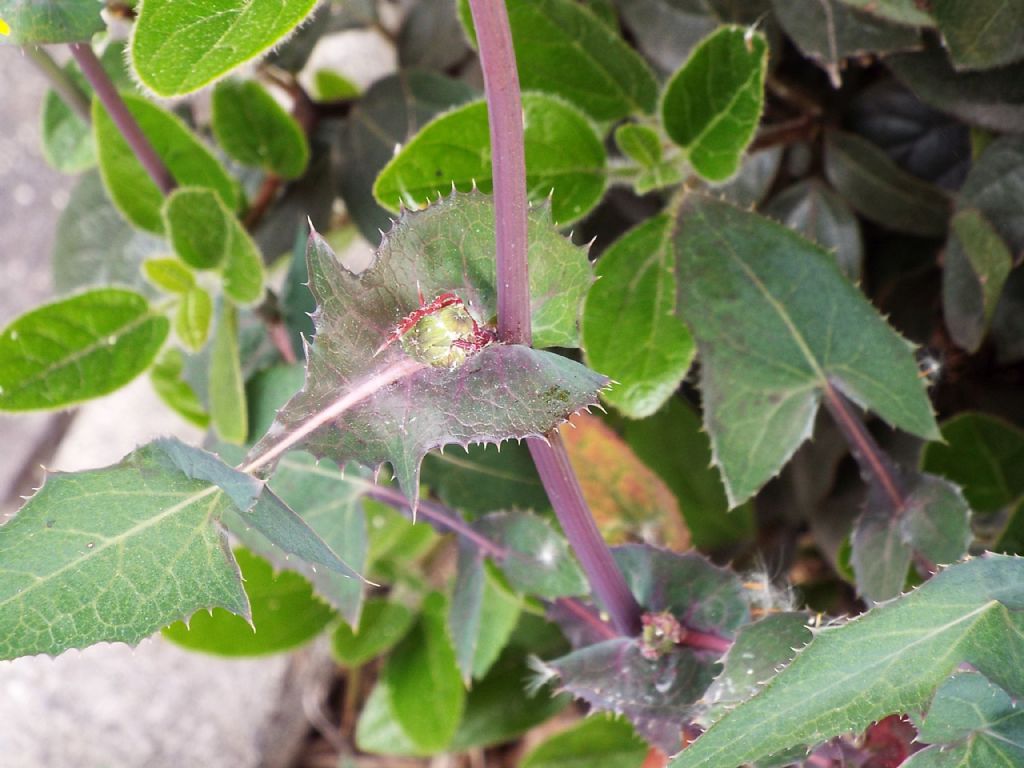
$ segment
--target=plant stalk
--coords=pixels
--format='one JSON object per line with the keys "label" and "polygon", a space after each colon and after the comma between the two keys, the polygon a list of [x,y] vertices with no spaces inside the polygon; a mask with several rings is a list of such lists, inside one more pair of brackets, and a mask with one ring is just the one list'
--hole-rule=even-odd
{"label": "plant stalk", "polygon": [[23,48],[24,52],[48,80],[51,86],[69,108],[77,114],[87,125],[91,124],[91,116],[90,101],[88,97],[71,78],[65,70],[59,66],[44,48],[30,45]]}
{"label": "plant stalk", "polygon": [[72,43],[69,47],[83,74],[92,86],[96,94],[126,141],[141,164],[164,195],[169,194],[176,186],[176,181],[162,160],[157,154],[129,110],[89,44]]}
{"label": "plant stalk", "polygon": [[[505,343],[531,345],[530,310],[527,247],[527,205],[522,106],[515,57],[505,3],[493,0],[469,0],[476,32],[488,106],[491,143],[496,237],[498,338]],[[595,595],[608,612],[617,631],[624,635],[634,635],[640,632],[642,610],[631,592],[598,530],[587,506],[557,430],[553,430],[543,439],[528,439],[529,449],[560,523],[581,564]]]}

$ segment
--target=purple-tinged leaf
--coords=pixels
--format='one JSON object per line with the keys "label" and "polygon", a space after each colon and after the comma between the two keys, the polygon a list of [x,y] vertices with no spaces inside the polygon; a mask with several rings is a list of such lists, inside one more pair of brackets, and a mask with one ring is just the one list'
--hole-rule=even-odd
{"label": "purple-tinged leaf", "polygon": [[[504,439],[543,435],[575,412],[594,403],[605,378],[564,357],[522,346],[489,343],[486,327],[495,310],[495,267],[490,250],[467,247],[486,238],[494,214],[489,200],[478,194],[451,197],[422,212],[406,213],[385,238],[371,267],[356,276],[339,263],[327,243],[314,233],[308,249],[310,287],[317,301],[315,342],[309,349],[305,387],[281,411],[272,428],[253,450],[248,469],[268,465],[288,448],[303,447],[317,456],[374,467],[389,461],[405,494],[416,499],[421,459],[429,450],[451,444],[498,443]],[[533,314],[538,336],[550,343],[573,343],[578,300],[572,298],[577,286],[590,285],[585,255],[550,229],[533,237],[531,259]],[[446,355],[436,351],[446,344],[464,354]]]}

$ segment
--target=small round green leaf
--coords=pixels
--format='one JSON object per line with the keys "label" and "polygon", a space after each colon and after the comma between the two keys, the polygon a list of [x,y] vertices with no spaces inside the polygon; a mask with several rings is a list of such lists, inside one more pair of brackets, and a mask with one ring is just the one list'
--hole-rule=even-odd
{"label": "small round green leaf", "polygon": [[209,415],[192,386],[183,378],[184,366],[184,356],[179,348],[170,348],[160,358],[150,370],[150,379],[154,389],[163,402],[189,422],[203,429],[209,426]]}
{"label": "small round green leaf", "polygon": [[134,292],[118,289],[100,289],[42,306],[16,319],[0,333],[0,410],[17,411],[62,408],[111,392],[126,384],[149,367],[168,334],[169,324],[166,318],[154,315],[144,297]]}
{"label": "small round green leaf", "polygon": [[212,127],[218,142],[229,155],[240,162],[286,178],[295,178],[303,174],[309,160],[309,146],[302,128],[274,99],[261,85],[253,81],[228,80],[218,84],[212,94]]}
{"label": "small round green leaf", "polygon": [[[191,185],[212,189],[231,210],[237,209],[240,200],[236,184],[220,163],[179,118],[138,95],[122,94],[125,104],[176,181],[182,185]],[[101,173],[112,200],[130,222],[139,228],[158,233],[164,230],[161,214],[163,194],[140,163],[116,126],[98,100],[94,99],[92,110],[94,133]]]}
{"label": "small round green leaf", "polygon": [[[552,215],[559,226],[575,221],[593,208],[602,197],[606,184],[606,156],[601,141],[588,121],[576,108],[554,97],[537,93],[526,93],[523,98],[528,196],[533,201],[542,201],[550,195]],[[453,184],[461,191],[468,191],[476,184],[482,191],[489,192],[492,187],[487,109],[485,101],[477,101],[446,113],[430,122],[402,149],[381,172],[374,186],[374,195],[383,206],[396,213],[402,205],[419,209],[430,199],[449,192]]]}
{"label": "small round green leaf", "polygon": [[313,9],[316,0],[219,0],[215,3],[185,3],[172,0],[147,0],[141,7],[131,42],[132,61],[140,81],[159,96],[166,97],[188,94],[205,86],[242,64],[264,53],[292,31]]}
{"label": "small round green leaf", "polygon": [[213,302],[209,294],[203,289],[197,286],[186,292],[181,298],[175,318],[174,328],[179,338],[188,349],[197,351],[203,347],[209,335],[211,319],[213,312]]}
{"label": "small round green leaf", "polygon": [[657,132],[648,126],[634,123],[626,123],[617,128],[614,135],[616,144],[625,155],[646,168],[654,166],[661,160],[662,156],[661,140]]}
{"label": "small round green leaf", "polygon": [[161,257],[146,260],[141,267],[147,279],[156,286],[166,292],[177,294],[185,294],[195,286],[195,279],[192,272],[181,260],[171,257]]}
{"label": "small round green leaf", "polygon": [[769,46],[761,33],[737,26],[724,26],[705,38],[667,84],[661,107],[662,120],[669,137],[686,150],[689,161],[701,176],[712,181],[723,181],[736,173],[744,150],[752,138],[759,122],[764,98],[763,89]]}

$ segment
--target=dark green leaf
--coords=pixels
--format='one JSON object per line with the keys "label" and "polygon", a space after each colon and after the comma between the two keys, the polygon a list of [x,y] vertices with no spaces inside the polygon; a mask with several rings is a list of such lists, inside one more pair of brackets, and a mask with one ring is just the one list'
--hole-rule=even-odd
{"label": "dark green leaf", "polygon": [[53,254],[53,276],[55,289],[59,294],[70,293],[92,285],[108,286],[114,284],[142,289],[145,283],[140,273],[140,265],[148,255],[168,252],[168,246],[164,241],[148,233],[140,231],[131,226],[109,200],[99,173],[92,171],[83,175],[72,191],[70,199],[58,222]]}
{"label": "dark green leaf", "polygon": [[924,102],[938,109],[952,114],[969,123],[996,131],[1016,132],[1024,119],[1024,63],[1017,63],[989,71],[957,73],[940,46],[934,45],[923,52],[893,55],[886,58],[886,63],[898,78],[903,82]]}
{"label": "dark green leaf", "polygon": [[243,444],[249,433],[244,382],[239,355],[237,320],[237,310],[227,303],[222,303],[218,313],[210,355],[209,382],[210,413],[212,424],[218,436],[227,443]]}
{"label": "dark green leaf", "polygon": [[657,84],[650,70],[637,53],[611,28],[589,10],[570,0],[510,0],[507,4],[521,87],[525,90],[536,90],[558,95],[574,104],[595,120],[614,121],[636,112],[652,113],[656,105]]}
{"label": "dark green leaf", "polygon": [[832,386],[897,427],[929,439],[937,438],[938,430],[909,345],[890,328],[855,287],[846,280],[833,257],[779,224],[706,197],[691,196],[684,205],[684,224],[677,239],[679,307],[696,338],[701,359],[705,424],[711,437],[714,459],[721,468],[731,506],[744,501],[773,476],[810,434],[821,395]]}
{"label": "dark green leaf", "polygon": [[445,601],[439,593],[433,593],[425,602],[419,620],[391,654],[383,675],[390,697],[391,708],[400,726],[419,749],[433,752],[443,750],[454,736],[463,712],[465,693],[452,646],[447,634],[445,619]]}
{"label": "dark green leaf", "polygon": [[130,291],[110,288],[94,290],[39,307],[14,320],[0,334],[0,410],[17,411],[62,408],[114,391],[132,380],[150,366],[169,333],[168,319],[154,313],[143,296]]}
{"label": "dark green leaf", "polygon": [[660,215],[646,221],[619,239],[601,257],[595,270],[599,278],[588,294],[582,318],[583,344],[588,364],[617,382],[602,397],[631,418],[643,418],[656,412],[678,387],[690,366],[695,350],[693,341],[685,326],[675,314],[676,293],[674,237],[676,221],[667,215]]}
{"label": "dark green leaf", "polygon": [[816,179],[809,179],[797,183],[772,198],[762,211],[766,215],[772,217],[833,253],[845,275],[853,282],[860,281],[863,258],[863,244],[857,219],[844,200]]}
{"label": "dark green leaf", "polygon": [[136,21],[131,47],[133,65],[141,82],[159,96],[167,97],[186,94],[199,89],[244,63],[264,53],[295,28],[315,6],[315,0],[223,0],[214,6],[175,2],[171,0],[145,0]]}
{"label": "dark green leaf", "polygon": [[172,348],[166,351],[150,370],[150,378],[154,389],[163,402],[189,422],[203,429],[209,426],[209,414],[193,388],[183,377],[184,365],[184,357],[180,349]]}
{"label": "dark green leaf", "polygon": [[313,596],[310,584],[301,576],[289,572],[276,573],[269,563],[243,549],[236,549],[234,555],[239,566],[252,612],[252,622],[218,607],[210,613],[198,612],[187,623],[177,622],[162,631],[164,637],[185,648],[223,656],[253,656],[279,652],[301,645],[314,637],[327,626],[334,614],[330,608]]}
{"label": "dark green leaf", "polygon": [[[310,454],[292,452],[282,457],[270,482],[270,488],[310,526],[339,557],[357,574],[366,570],[368,555],[367,526],[362,499],[371,481],[352,469],[345,476],[328,462],[316,462]],[[320,569],[303,572],[316,588],[317,592],[332,604],[350,625],[358,626],[363,605],[364,585],[361,579]],[[273,417],[273,411],[264,418],[259,414],[251,414],[253,426],[268,425]],[[283,397],[273,398],[280,406],[289,396],[282,392]],[[297,369],[276,369],[289,375]]]}
{"label": "dark green leaf", "polygon": [[818,743],[840,733],[861,731],[871,722],[891,713],[911,711],[926,704],[936,687],[962,662],[969,663],[1004,687],[1017,688],[1021,683],[1021,660],[1024,656],[1022,609],[1024,605],[1024,560],[992,555],[946,569],[912,593],[870,611],[853,622],[816,631],[814,640],[758,694],[722,717],[672,763],[673,768],[732,766],[761,758],[799,744]]}
{"label": "dark green leaf", "polygon": [[0,40],[15,45],[31,45],[61,43],[88,42],[92,36],[106,27],[100,14],[103,7],[101,0],[0,0],[0,16],[9,30]]}
{"label": "dark green leaf", "polygon": [[[552,215],[559,226],[575,221],[593,208],[603,195],[606,184],[606,155],[600,140],[583,114],[559,99],[540,93],[523,94],[525,144],[528,196],[533,202],[542,202],[550,196]],[[467,192],[475,186],[488,193],[492,187],[487,109],[485,101],[476,101],[437,117],[410,140],[379,174],[373,188],[375,197],[383,205],[396,213],[402,205],[415,209],[454,188]]]}
{"label": "dark green leaf", "polygon": [[943,285],[943,312],[947,328],[955,343],[970,352],[976,352],[987,331],[1012,265],[1012,257],[1006,245],[982,213],[973,209],[966,209],[956,213],[951,222],[951,230],[944,254]]}
{"label": "dark green leaf", "polygon": [[434,73],[410,71],[379,80],[371,86],[355,105],[339,131],[337,142],[339,192],[363,236],[372,243],[379,242],[381,231],[391,227],[389,214],[377,204],[371,191],[379,171],[393,158],[395,147],[404,145],[436,114],[473,98],[476,94],[467,84]]}
{"label": "dark green leaf", "polygon": [[1024,57],[1024,37],[1019,33],[1024,25],[1024,5],[1003,0],[982,0],[968,5],[951,0],[933,0],[929,7],[936,21],[954,65],[959,69],[988,69],[1012,63]]}
{"label": "dark green leaf", "polygon": [[708,435],[701,429],[700,416],[681,400],[672,397],[663,411],[651,418],[625,424],[624,434],[631,447],[646,464],[656,471],[675,493],[695,546],[703,551],[712,552],[730,548],[751,539],[755,532],[753,506],[748,502],[730,511],[719,473],[712,466],[712,451]]}
{"label": "dark green leaf", "polygon": [[722,181],[734,175],[738,169],[743,152],[753,136],[759,121],[763,104],[763,87],[768,54],[767,40],[760,32],[726,25],[717,30],[699,45],[666,85],[661,106],[661,116],[666,131],[671,139],[684,148],[689,161],[701,176],[712,181]]}
{"label": "dark green leaf", "polygon": [[[269,435],[254,449],[254,456],[275,455],[287,443],[343,463],[353,460],[371,468],[390,461],[401,486],[410,497],[417,495],[420,461],[430,449],[451,443],[488,442],[543,433],[592,401],[604,379],[567,358],[515,345],[491,344],[451,363],[415,357],[417,349],[401,342],[386,344],[388,333],[406,316],[420,307],[420,290],[430,301],[453,289],[481,324],[494,315],[494,280],[492,248],[474,249],[470,241],[493,242],[491,202],[480,194],[451,197],[424,211],[407,214],[383,243],[371,268],[356,276],[340,265],[324,239],[314,235],[309,245],[310,286],[318,300],[317,335],[310,356],[305,388],[284,407]],[[551,227],[534,218],[531,279],[537,345],[573,338],[575,307],[571,296],[579,296],[590,283],[584,253],[567,242]],[[377,385],[372,393],[350,405],[346,399],[351,388],[371,380],[374,375],[402,377],[401,386]],[[456,349],[445,329],[437,325],[446,354]],[[451,392],[465,393],[454,401]]]}
{"label": "dark green leaf", "polygon": [[401,67],[418,67],[426,70],[445,71],[458,66],[472,53],[456,14],[457,3],[450,0],[422,0],[412,7],[402,26],[398,38],[398,59]]}
{"label": "dark green leaf", "polygon": [[218,142],[229,155],[240,162],[286,178],[295,178],[303,174],[309,160],[309,148],[304,132],[295,119],[288,114],[260,84],[254,81],[227,80],[218,84],[212,93],[212,128]]}
{"label": "dark green leaf", "polygon": [[221,607],[248,618],[249,605],[223,530],[216,522],[228,503],[223,493],[207,482],[187,478],[168,458],[163,445],[152,444],[137,450],[112,467],[74,474],[53,474],[13,519],[0,528],[0,654],[5,658],[41,653],[56,654],[70,648],[82,648],[101,641],[135,643],[175,620],[187,618],[199,609]]}
{"label": "dark green leaf", "polygon": [[371,598],[365,603],[359,622],[358,631],[354,631],[348,624],[340,624],[332,638],[332,653],[339,663],[347,667],[358,667],[388,651],[405,636],[416,615],[404,605],[380,598]]}
{"label": "dark green leaf", "polygon": [[996,140],[989,144],[970,170],[958,197],[958,208],[977,208],[987,221],[1005,241],[1015,258],[1024,253],[1024,214],[1019,203],[1024,191],[1024,137],[1008,136]]}
{"label": "dark green leaf", "polygon": [[844,59],[869,54],[887,53],[919,48],[921,44],[920,32],[915,28],[887,22],[868,13],[856,10],[840,0],[819,0],[813,3],[807,3],[800,0],[773,0],[775,15],[783,28],[800,50],[818,63],[828,72],[834,86],[838,88],[841,84],[839,69]]}
{"label": "dark green leaf", "polygon": [[922,458],[922,469],[941,475],[962,486],[965,495],[975,511],[984,513],[995,512],[1015,502],[1024,492],[1024,432],[1014,426],[995,417],[980,413],[969,412],[958,415],[942,424],[943,441],[926,444]]}
{"label": "dark green leaf", "polygon": [[699,43],[719,25],[719,20],[710,12],[706,3],[699,0],[631,0],[630,2],[617,4],[623,21],[636,40],[639,49],[664,75],[673,72]]}
{"label": "dark green leaf", "polygon": [[541,743],[528,754],[521,763],[521,768],[640,768],[644,763],[648,749],[647,744],[639,738],[627,721],[603,715],[598,715],[587,719]]}
{"label": "dark green leaf", "polygon": [[776,146],[745,154],[742,158],[739,170],[735,176],[726,183],[705,184],[704,188],[709,189],[710,193],[743,208],[751,208],[759,204],[769,191],[778,172],[783,156],[782,147]]}
{"label": "dark green leaf", "polygon": [[935,21],[917,0],[841,0],[847,5],[859,9],[883,19],[906,25],[929,27],[934,26]]}
{"label": "dark green leaf", "polygon": [[489,515],[474,523],[473,527],[487,538],[508,550],[510,554],[498,564],[513,588],[528,594],[551,599],[563,596],[585,594],[590,590],[564,538],[553,530],[545,519],[523,512],[497,512]]}
{"label": "dark green leaf", "polygon": [[532,460],[525,445],[510,442],[501,446],[500,452],[496,447],[481,445],[470,446],[467,451],[449,451],[445,453],[430,453],[425,458],[423,466],[423,480],[446,506],[478,515],[504,508],[531,509],[537,511],[549,508],[547,495],[541,483]]}
{"label": "dark green leaf", "polygon": [[892,229],[925,237],[939,237],[945,234],[950,213],[950,200],[937,188],[912,176],[895,165],[882,150],[858,136],[834,130],[828,136],[826,144],[825,170],[829,180],[846,201],[867,218]]}
{"label": "dark green leaf", "polygon": [[[232,210],[238,207],[239,197],[235,183],[214,156],[191,132],[180,119],[140,96],[122,94],[125,104],[178,184],[208,188],[215,191],[226,206]],[[138,227],[158,234],[163,232],[164,225],[161,215],[163,196],[98,100],[94,99],[92,108],[93,128],[99,163],[104,182],[113,202],[131,223]]]}

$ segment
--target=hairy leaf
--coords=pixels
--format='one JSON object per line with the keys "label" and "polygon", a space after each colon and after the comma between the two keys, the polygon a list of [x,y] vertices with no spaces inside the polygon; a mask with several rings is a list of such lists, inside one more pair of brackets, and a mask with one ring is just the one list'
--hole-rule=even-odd
{"label": "hairy leaf", "polygon": [[677,240],[680,291],[679,306],[696,339],[702,363],[705,421],[731,506],[743,501],[775,474],[809,435],[822,393],[833,387],[895,426],[928,439],[937,438],[938,430],[909,345],[884,322],[862,295],[843,277],[833,257],[779,224],[708,198],[693,196],[685,205],[685,223]]}
{"label": "hairy leaf", "polygon": [[[212,189],[229,209],[236,209],[240,201],[235,183],[214,156],[192,133],[179,118],[140,96],[123,94],[124,102],[155,151],[178,183]],[[112,201],[131,223],[142,229],[161,234],[165,228],[161,213],[163,194],[141,164],[115,124],[95,97],[92,108],[93,128],[101,174]]]}
{"label": "hairy leaf", "polygon": [[[576,108],[552,96],[539,93],[523,94],[524,130],[528,198],[536,203],[551,198],[551,213],[557,223],[563,225],[579,219],[600,201],[606,186],[606,157],[601,141],[588,121]],[[376,199],[392,212],[404,206],[415,209],[453,188],[467,192],[475,186],[485,192],[492,190],[487,104],[481,100],[450,111],[436,118],[411,139],[380,173],[373,187]]]}
{"label": "hairy leaf", "polygon": [[643,418],[657,411],[678,387],[690,366],[696,349],[687,329],[675,314],[676,302],[675,254],[673,236],[678,222],[663,214],[647,220],[613,243],[598,261],[596,272],[599,278],[587,296],[582,319],[583,347],[589,365],[617,382],[602,394],[602,398],[632,418]]}
{"label": "hairy leaf", "polygon": [[[308,249],[310,285],[319,305],[316,315],[317,336],[310,350],[306,386],[281,412],[272,430],[253,450],[253,460],[265,465],[286,448],[300,443],[316,455],[329,457],[341,464],[352,460],[372,468],[390,461],[403,491],[413,499],[417,495],[420,463],[427,450],[452,443],[489,442],[544,433],[576,411],[591,404],[604,378],[565,358],[525,347],[493,343],[468,354],[462,363],[431,365],[428,359],[412,357],[417,350],[404,340],[385,343],[406,316],[420,307],[419,290],[427,302],[453,291],[480,326],[487,323],[495,309],[492,212],[490,200],[478,194],[452,197],[422,212],[407,214],[383,242],[372,267],[356,276],[339,264],[326,242],[314,234]],[[531,284],[537,344],[571,342],[575,337],[575,300],[590,282],[584,254],[543,224],[543,212],[532,219]],[[350,403],[346,398],[366,386],[365,396]]]}
{"label": "hairy leaf", "polygon": [[264,53],[295,28],[315,6],[315,0],[222,0],[216,6],[160,0],[145,0],[135,24],[131,44],[133,65],[141,82],[159,96],[167,97],[183,95],[199,89],[244,63]]}
{"label": "hairy leaf", "polygon": [[209,334],[213,312],[213,301],[208,292],[198,287],[194,287],[181,296],[175,317],[174,326],[176,334],[185,347],[194,351],[200,350],[205,344]]}
{"label": "hairy leaf", "polygon": [[295,119],[286,112],[260,84],[254,81],[227,80],[218,84],[213,91],[212,104],[212,127],[218,142],[229,155],[240,162],[286,178],[295,178],[303,174],[309,160],[309,147],[304,132]]}
{"label": "hairy leaf", "polygon": [[222,303],[218,315],[210,352],[210,361],[208,381],[211,422],[218,436],[226,442],[240,444],[246,441],[249,431],[244,382],[240,359],[237,310],[229,304]]}
{"label": "hairy leaf", "polygon": [[725,767],[756,760],[796,745],[817,743],[840,733],[863,730],[869,723],[891,713],[911,711],[924,706],[942,681],[961,663],[967,662],[1002,686],[1017,689],[1022,683],[1020,660],[1024,657],[1024,588],[1024,560],[993,554],[945,569],[913,593],[881,606],[850,623],[816,630],[814,640],[759,693],[724,716],[674,760],[672,768]]}
{"label": "hairy leaf", "polygon": [[712,181],[722,181],[736,174],[744,150],[754,135],[763,107],[763,87],[768,55],[767,41],[760,32],[726,25],[704,39],[666,85],[661,106],[661,116],[666,131],[671,139],[684,148],[689,161],[701,176]]}
{"label": "hairy leaf", "polygon": [[163,636],[182,647],[228,657],[253,656],[279,652],[304,644],[325,628],[335,614],[327,605],[314,597],[309,582],[297,574],[285,572],[275,573],[271,564],[243,549],[236,549],[233,553],[239,567],[251,608],[251,622],[222,608],[216,608],[210,613],[200,612],[191,617],[188,623],[178,622],[164,629]]}
{"label": "hairy leaf", "polygon": [[645,62],[614,30],[585,8],[571,0],[509,0],[508,10],[521,86],[524,90],[537,90],[558,95],[574,104],[597,121],[614,121],[636,112],[650,113],[654,111],[657,97],[657,83]]}
{"label": "hairy leaf", "polygon": [[0,41],[16,45],[34,45],[60,43],[87,42],[96,33],[104,29],[105,25],[100,13],[104,6],[100,0],[0,0],[0,17],[5,23],[5,34],[0,37]]}
{"label": "hairy leaf", "polygon": [[0,532],[0,655],[5,658],[41,653],[56,654],[70,648],[82,648],[101,641],[135,643],[167,624],[188,617],[201,608],[222,607],[249,619],[249,605],[224,533],[217,522],[230,504],[226,495],[208,481],[187,477],[167,451],[175,446],[156,443],[139,449],[112,467],[79,473],[50,475],[39,491]]}
{"label": "hairy leaf", "polygon": [[662,158],[662,150],[661,139],[657,131],[647,125],[635,123],[624,123],[615,130],[614,136],[616,144],[621,151],[628,157],[644,167],[651,167],[657,164]]}
{"label": "hairy leaf", "polygon": [[150,283],[165,292],[184,295],[194,288],[196,283],[193,271],[179,259],[171,257],[148,258],[141,266],[143,273]]}
{"label": "hairy leaf", "polygon": [[144,297],[131,291],[110,288],[94,290],[39,307],[12,321],[0,334],[0,410],[19,411],[62,408],[114,391],[125,385],[149,367],[168,335],[169,324],[166,318],[155,314]]}

